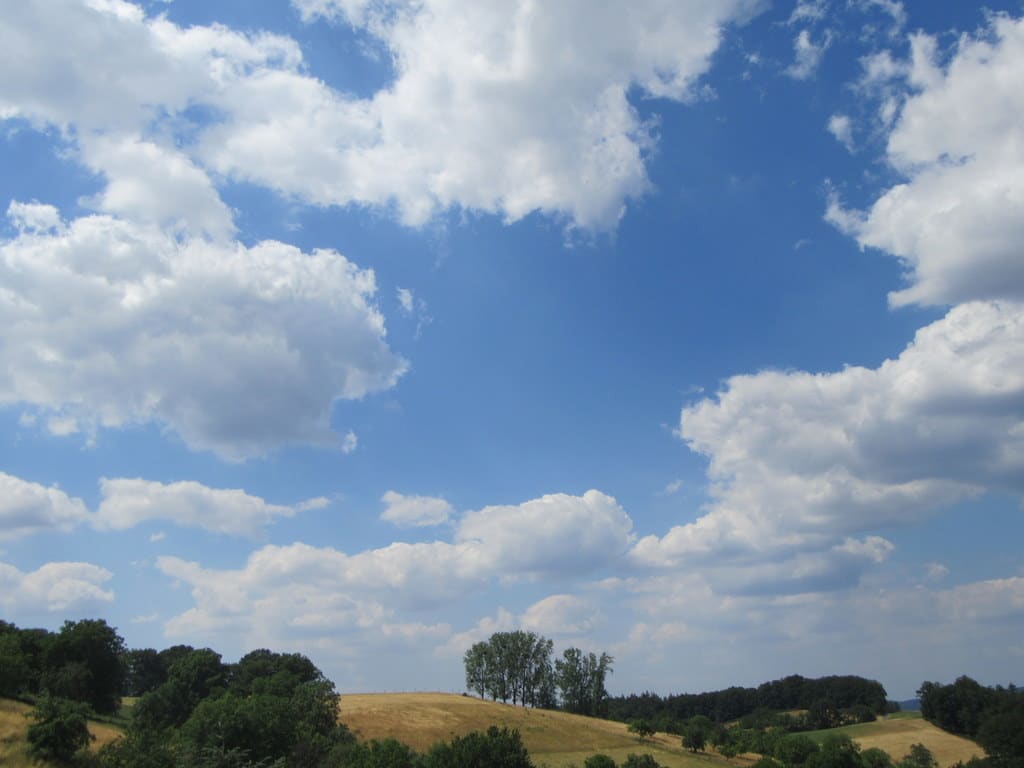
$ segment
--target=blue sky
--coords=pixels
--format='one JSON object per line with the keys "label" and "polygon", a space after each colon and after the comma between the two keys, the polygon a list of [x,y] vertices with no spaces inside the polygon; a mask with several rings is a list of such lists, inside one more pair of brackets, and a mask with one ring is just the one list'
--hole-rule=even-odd
{"label": "blue sky", "polygon": [[23,4],[0,17],[0,208],[0,356],[0,615],[21,625],[57,627],[66,618],[103,616],[134,646],[211,645],[231,659],[256,646],[306,652],[345,690],[462,690],[461,652],[493,631],[520,627],[616,657],[612,691],[698,691],[798,674],[860,674],[881,680],[894,697],[908,697],[922,681],[969,674],[986,683],[1019,681],[1024,673],[1024,524],[1024,237],[1024,11],[1019,2],[943,4],[886,0],[493,3],[309,0],[270,3],[56,0]]}

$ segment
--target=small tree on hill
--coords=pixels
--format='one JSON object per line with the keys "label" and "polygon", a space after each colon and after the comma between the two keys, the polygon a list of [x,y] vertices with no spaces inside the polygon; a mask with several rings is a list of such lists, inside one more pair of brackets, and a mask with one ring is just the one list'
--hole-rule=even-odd
{"label": "small tree on hill", "polygon": [[29,754],[36,758],[47,760],[68,761],[94,738],[88,730],[87,719],[88,708],[84,703],[48,696],[44,696],[27,716],[36,721],[28,727]]}
{"label": "small tree on hill", "polygon": [[636,734],[641,742],[655,734],[655,730],[647,720],[642,718],[631,720],[628,726],[628,732]]}

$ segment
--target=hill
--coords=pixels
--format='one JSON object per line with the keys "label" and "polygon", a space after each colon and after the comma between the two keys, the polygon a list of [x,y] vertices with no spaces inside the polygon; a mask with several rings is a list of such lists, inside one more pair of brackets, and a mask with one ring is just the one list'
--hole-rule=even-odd
{"label": "hill", "polygon": [[560,712],[523,708],[455,694],[429,693],[405,693],[401,694],[343,694],[340,700],[342,721],[363,740],[393,737],[408,744],[418,751],[425,751],[432,743],[493,725],[518,729],[536,765],[552,768],[582,764],[585,757],[601,752],[620,762],[630,753],[651,753],[658,762],[671,768],[723,768],[748,765],[754,761],[741,758],[728,763],[715,754],[693,755],[683,749],[677,736],[660,734],[641,743],[627,731],[626,724]]}
{"label": "hill", "polygon": [[808,732],[807,735],[819,742],[829,733],[846,733],[864,749],[878,747],[897,760],[908,753],[912,744],[921,743],[931,751],[942,768],[947,767],[961,761],[967,761],[973,756],[984,757],[984,751],[973,741],[946,732],[921,718],[920,712],[901,712],[874,722],[848,726],[829,730]]}
{"label": "hill", "polygon": [[[40,764],[31,762],[26,755],[27,732],[30,722],[26,715],[32,710],[31,706],[12,700],[0,699],[0,764],[6,768],[29,768]],[[119,737],[122,732],[115,727],[104,723],[90,722],[89,729],[95,738],[90,749],[95,750]]]}

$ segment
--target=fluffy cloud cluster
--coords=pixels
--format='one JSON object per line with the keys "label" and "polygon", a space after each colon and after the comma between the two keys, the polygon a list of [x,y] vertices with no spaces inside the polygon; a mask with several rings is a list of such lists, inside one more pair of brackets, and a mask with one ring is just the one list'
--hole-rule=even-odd
{"label": "fluffy cloud cluster", "polygon": [[[907,180],[888,189],[866,212],[848,211],[834,199],[827,217],[863,245],[882,249],[898,257],[907,268],[908,287],[889,295],[893,305],[955,303],[977,299],[1024,299],[1024,263],[1020,245],[1024,240],[1024,124],[1019,117],[1024,107],[1024,91],[1017,86],[1024,76],[1024,20],[995,15],[984,36],[962,37],[948,64],[940,65],[936,39],[920,34],[912,38],[912,55],[905,63],[883,53],[866,60],[865,85],[879,89],[895,80],[910,89],[888,139],[888,160]],[[884,118],[895,115],[897,108],[891,96],[883,102]]]}
{"label": "fluffy cloud cluster", "polygon": [[88,519],[88,513],[81,499],[73,498],[56,488],[49,488],[0,472],[0,540],[11,539],[42,531],[69,531]]}
{"label": "fluffy cloud cluster", "polygon": [[317,498],[292,506],[270,504],[263,499],[236,489],[213,489],[196,482],[186,481],[166,484],[138,479],[104,479],[99,482],[102,498],[93,522],[98,528],[121,530],[133,527],[149,520],[169,520],[180,526],[202,528],[210,531],[232,535],[253,535],[261,528],[282,517],[292,517],[299,511],[325,507],[329,501],[324,498]]}
{"label": "fluffy cloud cluster", "polygon": [[722,392],[682,411],[679,433],[692,449],[708,457],[714,501],[710,510],[693,523],[675,527],[662,538],[648,537],[638,543],[635,554],[641,561],[664,565],[709,553],[779,552],[829,548],[844,537],[896,523],[916,520],[934,508],[992,489],[1024,493],[1024,307],[1016,303],[977,303],[956,306],[946,317],[920,330],[912,344],[898,357],[874,369],[853,367],[831,374],[772,371],[731,378]]}
{"label": "fluffy cloud cluster", "polygon": [[[642,0],[624,8],[586,3],[484,2],[470,7],[447,0],[372,3],[294,0],[306,20],[322,17],[356,26],[376,37],[394,61],[395,81],[368,99],[342,94],[306,73],[295,41],[271,34],[242,34],[220,26],[180,28],[163,18],[147,18],[139,6],[119,0],[91,3],[63,0],[59,4],[25,3],[0,23],[0,62],[8,76],[0,89],[0,115],[84,129],[81,150],[88,165],[112,178],[102,204],[135,206],[130,159],[155,150],[137,139],[148,120],[159,119],[172,131],[182,129],[188,153],[210,170],[270,187],[316,204],[396,205],[404,221],[415,225],[451,206],[483,210],[516,219],[536,210],[567,216],[576,226],[613,227],[626,201],[647,189],[644,153],[652,138],[627,99],[634,86],[655,97],[687,99],[717,48],[723,26],[754,11],[754,0]],[[182,186],[205,184],[183,158],[177,158],[170,183]],[[217,115],[212,125],[191,123],[189,108],[211,106]],[[216,205],[203,217],[212,231],[224,230],[223,212]],[[101,142],[86,138],[86,131],[104,132]],[[162,206],[148,191],[143,198]]]}
{"label": "fluffy cloud cluster", "polygon": [[[372,626],[405,625],[395,618],[396,612],[419,609],[458,599],[496,579],[528,578],[541,574],[581,577],[622,563],[632,539],[630,519],[612,498],[593,490],[581,496],[550,495],[515,506],[489,507],[465,515],[457,527],[454,542],[399,543],[350,555],[332,548],[318,548],[302,544],[263,547],[252,554],[239,570],[211,570],[175,557],[161,557],[156,564],[162,572],[191,587],[196,606],[167,623],[171,635],[192,636],[227,630],[254,636],[269,626],[281,627],[281,631],[313,635],[364,630]],[[551,611],[539,609],[531,621],[538,621]]]}
{"label": "fluffy cloud cluster", "polygon": [[87,216],[65,224],[51,206],[12,203],[7,215],[20,232],[0,246],[0,331],[5,363],[0,378],[0,404],[32,403],[63,432],[157,421],[173,430],[192,448],[210,450],[232,460],[258,455],[287,442],[336,443],[329,419],[336,399],[354,399],[392,386],[407,366],[386,344],[384,321],[373,302],[376,289],[373,271],[361,270],[335,251],[304,252],[279,242],[264,242],[251,247],[202,239],[179,239],[163,230],[104,215]]}
{"label": "fluffy cloud cluster", "polygon": [[113,600],[113,592],[103,589],[102,585],[113,577],[106,569],[88,563],[68,562],[50,562],[33,571],[26,573],[6,563],[0,563],[0,606],[7,612],[31,615],[46,612],[60,612],[97,610],[100,606]]}
{"label": "fluffy cloud cluster", "polygon": [[326,498],[318,497],[293,505],[278,505],[236,489],[214,489],[193,481],[185,481],[166,484],[136,478],[100,479],[101,502],[95,513],[90,513],[81,499],[69,496],[58,488],[49,488],[0,472],[0,541],[43,532],[68,532],[84,524],[99,530],[126,530],[151,520],[166,520],[182,527],[200,528],[212,532],[240,536],[251,536],[281,518],[291,517],[300,512],[324,507],[330,502]]}

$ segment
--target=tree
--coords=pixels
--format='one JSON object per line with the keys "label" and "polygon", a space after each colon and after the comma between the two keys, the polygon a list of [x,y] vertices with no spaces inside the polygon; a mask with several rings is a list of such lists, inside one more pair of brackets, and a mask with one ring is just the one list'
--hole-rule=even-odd
{"label": "tree", "polygon": [[29,744],[28,751],[34,757],[46,760],[68,761],[94,738],[88,730],[87,719],[88,708],[83,703],[45,695],[28,715],[35,722],[28,727],[27,739]]}
{"label": "tree", "polygon": [[652,755],[646,753],[638,755],[630,753],[621,768],[664,768],[654,758]]}
{"label": "tree", "polygon": [[605,685],[606,676],[612,672],[613,657],[605,653],[598,656],[592,652],[586,655],[578,648],[568,648],[563,653],[563,658],[555,661],[554,680],[561,692],[563,708],[574,713],[598,716],[606,714],[608,695]]}
{"label": "tree", "polygon": [[636,734],[641,742],[647,738],[654,735],[655,730],[647,720],[642,718],[631,720],[628,726],[628,732]]}
{"label": "tree", "polygon": [[789,734],[778,741],[773,752],[774,756],[787,766],[803,766],[811,756],[818,751],[818,745],[809,737],[796,734]]}
{"label": "tree", "polygon": [[0,634],[0,697],[15,697],[27,690],[32,676],[32,672],[15,631],[7,633]]}
{"label": "tree", "polygon": [[985,718],[978,730],[976,739],[988,755],[1000,760],[1019,759],[1024,758],[1024,699],[1021,699],[1016,707],[1008,707]]}
{"label": "tree", "polygon": [[617,768],[615,761],[610,756],[599,753],[586,758],[584,762],[584,768]]}
{"label": "tree", "polygon": [[449,742],[440,742],[434,745],[425,756],[423,762],[424,768],[478,768],[482,766],[497,768],[533,768],[533,764],[517,730],[492,726],[485,732],[472,732],[464,736],[456,736]]}
{"label": "tree", "polygon": [[865,768],[894,768],[894,764],[892,759],[888,753],[877,747],[872,747],[864,750],[861,754],[861,762]]}
{"label": "tree", "polygon": [[125,683],[123,692],[125,696],[139,697],[155,689],[165,682],[168,674],[168,670],[163,658],[154,648],[128,650],[123,657],[126,669]]}
{"label": "tree", "polygon": [[555,704],[553,672],[551,657],[553,646],[552,641],[530,632],[520,631],[495,633],[486,641],[478,642],[466,651],[464,658],[467,688],[481,696],[490,695],[492,699],[532,706],[551,707]]}
{"label": "tree", "polygon": [[902,758],[898,764],[898,768],[938,768],[938,763],[930,750],[921,743],[911,745],[909,753]]}
{"label": "tree", "polygon": [[693,752],[704,751],[709,737],[714,729],[714,725],[707,716],[697,715],[687,721],[683,726],[682,741],[683,746],[689,749]]}
{"label": "tree", "polygon": [[104,620],[83,620],[78,622],[66,621],[49,646],[46,653],[47,674],[41,685],[52,693],[63,693],[66,697],[86,702],[98,713],[114,713],[119,708],[125,675],[125,668],[122,658],[125,652],[124,640]]}

